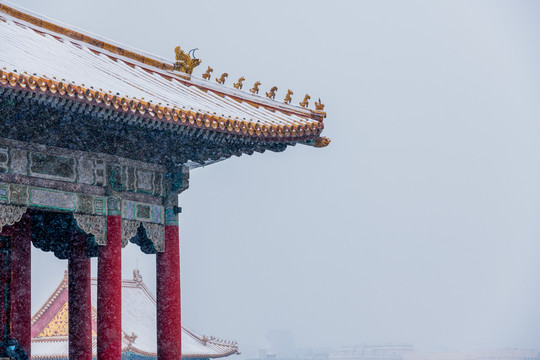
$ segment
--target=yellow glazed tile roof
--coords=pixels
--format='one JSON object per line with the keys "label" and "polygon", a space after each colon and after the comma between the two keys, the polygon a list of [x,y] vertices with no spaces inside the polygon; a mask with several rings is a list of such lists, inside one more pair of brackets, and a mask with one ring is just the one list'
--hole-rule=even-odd
{"label": "yellow glazed tile roof", "polygon": [[0,87],[10,87],[91,104],[129,115],[135,115],[152,125],[173,129],[180,128],[206,131],[227,136],[247,138],[263,142],[305,143],[319,147],[326,146],[330,140],[320,136],[324,126],[323,119],[326,115],[322,110],[313,110],[283,103],[245,91],[174,71],[172,62],[140,52],[56,23],[40,16],[0,3]]}

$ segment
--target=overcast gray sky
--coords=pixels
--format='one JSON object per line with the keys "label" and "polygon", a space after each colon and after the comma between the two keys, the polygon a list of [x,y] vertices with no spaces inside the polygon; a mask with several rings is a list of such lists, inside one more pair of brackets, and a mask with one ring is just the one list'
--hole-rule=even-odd
{"label": "overcast gray sky", "polygon": [[[174,47],[196,48],[203,63],[195,72],[199,77],[209,64],[217,75],[228,71],[229,83],[244,75],[248,85],[260,79],[264,91],[275,85],[279,87],[277,98],[283,98],[287,89],[294,90],[296,103],[307,91],[313,99],[321,98],[328,113],[324,134],[333,140],[327,149],[296,146],[282,153],[253,154],[192,171],[190,189],[181,195],[182,322],[199,333],[237,340],[245,356],[253,356],[258,348],[269,347],[268,332],[281,329],[290,331],[297,347],[325,347],[386,342],[411,342],[419,350],[447,348],[456,350],[514,347],[540,349],[540,165],[540,69],[540,1],[160,1],[57,1],[17,0],[18,5],[125,44],[172,59]],[[65,262],[51,262],[52,255],[33,252],[34,309],[40,306],[60,280]],[[137,263],[145,280],[154,289],[154,259],[131,245],[124,250],[123,268],[126,278]]]}

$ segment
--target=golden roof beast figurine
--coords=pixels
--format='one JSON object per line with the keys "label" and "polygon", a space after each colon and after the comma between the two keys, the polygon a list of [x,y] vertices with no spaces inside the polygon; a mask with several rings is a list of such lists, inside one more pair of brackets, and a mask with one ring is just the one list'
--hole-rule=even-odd
{"label": "golden roof beast figurine", "polygon": [[[174,70],[186,73],[191,75],[194,68],[198,66],[203,60],[195,58],[195,51],[198,49],[193,49],[189,51],[189,53],[184,52],[178,45],[175,49],[176,59],[177,60],[174,65]],[[189,55],[193,52],[193,58]]]}

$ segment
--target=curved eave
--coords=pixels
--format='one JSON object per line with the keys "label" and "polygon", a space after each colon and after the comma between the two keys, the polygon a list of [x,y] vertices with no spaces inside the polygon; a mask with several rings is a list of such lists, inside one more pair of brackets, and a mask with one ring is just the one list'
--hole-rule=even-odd
{"label": "curved eave", "polygon": [[238,348],[236,345],[230,344],[229,345],[216,343],[210,341],[206,344],[213,347],[215,351],[214,353],[192,354],[186,353],[188,354],[182,354],[182,358],[219,358],[229,356],[238,353]]}
{"label": "curved eave", "polygon": [[236,350],[231,350],[229,351],[224,353],[218,354],[208,354],[198,355],[190,354],[182,355],[182,358],[218,358],[225,357],[236,354],[239,352]]}
{"label": "curved eave", "polygon": [[183,126],[196,131],[209,131],[213,133],[264,142],[300,142],[311,143],[319,136],[324,127],[323,122],[315,122],[303,125],[262,125],[256,122],[228,119],[196,111],[192,111],[152,104],[148,102],[128,98],[90,89],[64,82],[37,76],[0,70],[0,87],[22,90],[32,93],[45,95],[61,99],[69,99],[84,104],[92,105],[116,112],[122,115],[135,116],[141,119],[150,125],[176,130]]}
{"label": "curved eave", "polygon": [[[218,353],[214,353],[186,354],[182,353],[182,359],[187,358],[220,358],[229,356],[238,353],[238,348],[232,348],[228,350]],[[147,352],[139,349],[134,345],[123,347],[122,352],[128,352],[135,353],[139,355],[150,357],[157,357],[157,353]]]}

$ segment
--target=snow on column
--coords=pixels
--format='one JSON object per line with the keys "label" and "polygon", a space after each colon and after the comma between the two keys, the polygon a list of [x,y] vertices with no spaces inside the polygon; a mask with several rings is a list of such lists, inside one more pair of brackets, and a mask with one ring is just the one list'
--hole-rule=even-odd
{"label": "snow on column", "polygon": [[69,359],[80,360],[92,360],[92,334],[91,311],[91,286],[90,279],[91,275],[90,271],[91,267],[90,259],[86,255],[86,234],[74,233],[71,240],[70,247],[70,252],[68,262],[68,291],[69,301],[68,305],[69,317]]}
{"label": "snow on column", "polygon": [[18,341],[19,345],[26,353],[30,358],[31,342],[31,216],[26,212],[22,217],[20,221],[13,226],[11,262],[12,270],[12,282],[11,297],[12,311],[11,318],[12,329],[11,336]]}
{"label": "snow on column", "polygon": [[121,354],[122,337],[121,320],[121,298],[122,294],[121,285],[121,229],[120,200],[109,198],[109,215],[107,219],[107,242],[106,246],[101,246],[99,250],[98,261],[98,276],[97,305],[98,317],[97,356],[98,360],[121,360]]}
{"label": "snow on column", "polygon": [[165,228],[165,252],[156,254],[156,272],[157,280],[156,284],[157,306],[157,337],[158,347],[157,354],[158,360],[176,360],[181,359],[181,319],[180,274],[179,237],[179,229],[176,213],[175,215],[172,209],[167,212],[173,214],[173,219],[166,221]]}

